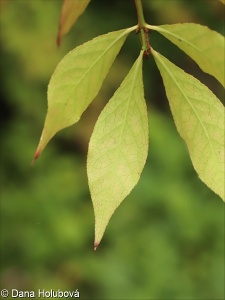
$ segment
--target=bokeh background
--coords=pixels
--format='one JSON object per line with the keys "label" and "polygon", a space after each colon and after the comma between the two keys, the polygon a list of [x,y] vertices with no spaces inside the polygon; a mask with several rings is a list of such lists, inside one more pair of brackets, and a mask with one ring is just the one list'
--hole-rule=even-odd
{"label": "bokeh background", "polygon": [[[149,112],[150,141],[149,156],[139,183],[115,213],[108,226],[104,237],[97,251],[93,252],[94,218],[86,174],[86,158],[89,139],[95,122],[101,110],[124,78],[140,51],[140,41],[136,33],[131,33],[107,77],[99,94],[82,117],[79,123],[58,133],[49,144],[35,165],[30,167],[41,132],[47,108],[47,85],[56,65],[67,52],[95,36],[134,25],[137,21],[134,1],[92,1],[69,34],[64,37],[60,49],[55,45],[62,0],[1,0],[1,35],[1,191],[1,288],[35,291],[39,289],[70,291],[79,290],[81,299],[224,299],[224,203],[200,181],[191,164],[185,144],[179,136],[173,123],[161,78],[152,57],[144,62],[144,73],[145,95]],[[204,24],[224,35],[224,6],[217,0],[176,1],[147,0],[143,2],[146,21],[153,25],[192,22]],[[222,88],[211,76],[204,74],[192,60],[157,33],[152,32],[149,40],[155,49],[209,86],[222,101],[224,97]]]}

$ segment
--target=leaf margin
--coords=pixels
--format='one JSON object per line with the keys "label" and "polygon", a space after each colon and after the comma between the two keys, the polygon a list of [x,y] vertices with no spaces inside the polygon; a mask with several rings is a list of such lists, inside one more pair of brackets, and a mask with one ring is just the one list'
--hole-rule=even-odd
{"label": "leaf margin", "polygon": [[[39,142],[32,163],[33,165],[48,143],[57,132],[78,122],[80,118],[83,113],[94,99],[97,95],[103,83],[107,74],[123,45],[127,37],[132,31],[136,30],[137,26],[133,26],[131,27],[107,33],[94,38],[79,46],[67,53],[61,60],[58,64],[49,81],[47,94],[48,96],[48,107],[43,128]],[[90,43],[97,42],[100,38],[108,36],[115,33],[119,33],[120,32],[122,33],[103,51],[105,55],[109,49],[110,50],[112,45],[113,45],[118,41],[122,40],[121,44],[119,48],[114,57],[109,65],[108,71],[106,73],[103,77],[99,87],[98,87],[96,92],[92,96],[88,102],[88,105],[82,109],[79,115],[74,117],[74,121],[68,122],[68,124],[64,126],[64,124],[60,129],[54,130],[50,130],[50,134],[47,125],[50,121],[48,120],[51,119],[50,113],[51,113],[50,109],[51,103],[50,98],[51,86],[54,85],[54,81],[58,74],[59,70],[63,65],[67,59],[77,51],[85,47],[89,48]],[[59,119],[55,118],[55,122],[57,123]],[[95,60],[99,62],[99,58]],[[95,64],[92,64],[92,68],[93,66]],[[52,113],[54,114],[54,110]]]}
{"label": "leaf margin", "polygon": [[[180,23],[176,24],[167,24],[156,26],[148,24],[146,27],[153,30],[157,31],[167,39],[174,44],[194,60],[202,70],[202,71],[211,75],[215,78],[220,82],[222,86],[225,86],[225,81],[224,68],[221,68],[221,72],[218,72],[218,67],[215,62],[211,56],[207,56],[204,52],[200,47],[196,47],[192,42],[185,38],[181,35],[175,34],[172,30],[177,27],[179,28],[187,26],[195,27],[197,32],[200,28],[206,35],[206,31],[207,32],[209,40],[213,40],[221,44],[220,56],[224,58],[225,48],[225,43],[224,36],[216,31],[212,30],[206,26],[198,24],[192,23]],[[183,42],[190,47],[186,49],[185,48],[182,43]],[[208,63],[212,67],[206,67]],[[194,48],[196,52],[191,52]],[[200,60],[197,56],[200,54]],[[194,30],[191,27],[190,30]],[[204,60],[202,63],[201,59]],[[169,29],[167,28],[171,28],[171,31]],[[190,53],[190,49],[192,49],[191,51]]]}
{"label": "leaf margin", "polygon": [[[59,23],[59,27],[56,41],[58,46],[60,46],[62,37],[69,32],[72,27],[80,16],[83,14],[87,7],[90,1],[91,0],[86,0],[78,1],[75,3],[76,0],[70,1],[72,0],[64,0],[63,3],[61,10],[60,18]],[[78,7],[77,8],[77,3],[79,3]],[[76,8],[76,12],[74,14],[74,12]],[[69,18],[69,23],[68,21]]]}
{"label": "leaf margin", "polygon": [[[134,187],[138,182],[140,178],[141,172],[142,172],[147,159],[148,151],[148,116],[146,102],[144,96],[143,79],[142,69],[143,61],[143,55],[144,51],[141,50],[140,54],[134,63],[131,69],[122,82],[120,86],[115,92],[111,99],[108,102],[100,114],[96,123],[89,143],[87,161],[87,169],[89,189],[90,191],[93,205],[95,218],[95,233],[94,250],[96,250],[103,236],[110,219],[115,211],[118,207],[125,199],[130,193]],[[124,86],[126,86],[128,80],[133,81],[135,86],[138,76],[140,76],[140,78],[142,93],[140,97],[144,97],[141,100],[145,110],[146,123],[145,126],[146,143],[145,156],[141,159],[143,159],[143,163],[139,171],[136,175],[137,177],[132,184],[132,187],[127,190],[125,194],[121,198],[114,207],[108,214],[107,218],[103,220],[101,218],[101,213],[99,217],[99,208],[97,203],[98,201],[93,194],[92,190],[94,189],[93,182],[93,177],[90,173],[92,169],[92,165],[94,148],[95,141],[93,142],[97,130],[99,130],[99,125],[106,113],[108,109],[112,107],[114,103],[118,101],[117,99],[124,91]],[[136,73],[135,77],[130,80],[131,75],[134,69]],[[117,183],[119,178],[117,176]],[[132,95],[129,97],[132,98]]]}
{"label": "leaf margin", "polygon": [[[216,100],[217,105],[219,105],[223,112],[223,117],[222,115],[221,119],[225,120],[225,109],[223,105],[217,97],[213,94],[211,90],[197,79],[180,68],[174,64],[161,54],[155,50],[151,47],[151,52],[153,55],[155,61],[162,77],[167,96],[170,106],[171,111],[174,119],[175,124],[177,128],[178,132],[184,141],[187,146],[192,163],[193,166],[195,170],[202,182],[216,194],[225,202],[225,193],[223,183],[221,183],[220,191],[213,186],[212,185],[212,184],[208,182],[207,178],[203,178],[205,177],[199,172],[198,167],[196,167],[194,159],[196,159],[192,157],[192,152],[182,132],[177,124],[176,117],[171,106],[172,101],[168,95],[168,86],[165,84],[163,75],[159,66],[158,62],[160,62],[163,67],[162,58],[168,62],[185,74],[196,81],[197,82],[202,86],[208,90],[208,91]],[[223,156],[221,152],[221,156],[224,160],[224,147],[225,138],[223,134],[223,146],[221,150],[223,152]],[[225,178],[224,172],[224,168],[221,177]],[[222,130],[224,133],[224,122],[223,125],[223,130]],[[166,70],[165,66],[164,67]]]}

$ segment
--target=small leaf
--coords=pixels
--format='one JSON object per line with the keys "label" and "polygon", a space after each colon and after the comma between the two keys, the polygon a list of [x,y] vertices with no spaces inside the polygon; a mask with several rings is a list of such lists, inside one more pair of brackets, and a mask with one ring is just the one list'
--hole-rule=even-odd
{"label": "small leaf", "polygon": [[148,121],[146,105],[144,97],[142,74],[142,67],[143,51],[142,51],[129,73],[113,96],[103,110],[96,123],[89,145],[87,164],[87,169],[89,185],[95,214],[95,250],[101,240],[108,222],[115,210],[137,183],[146,161],[148,150]]}
{"label": "small leaf", "polygon": [[193,165],[200,178],[204,183],[224,200],[225,193],[224,188],[225,177],[224,172],[225,171],[224,164],[224,123],[225,117],[223,105],[209,89],[194,77],[186,73],[160,54],[152,49],[152,53],[162,76],[170,106],[177,129],[179,133],[186,143],[188,148]]}
{"label": "small leaf", "polygon": [[70,52],[61,60],[51,78],[48,88],[48,110],[42,134],[35,156],[34,161],[39,156],[49,141],[58,131],[75,123],[78,122],[82,114],[98,93],[111,65],[115,59],[123,44],[127,36],[132,30],[136,29],[136,26],[133,27],[113,32],[95,38],[76,48]]}
{"label": "small leaf", "polygon": [[209,29],[208,27],[197,24],[187,23],[182,24],[164,25],[158,26],[154,26],[148,25],[148,28],[158,31],[160,33],[181,49],[195,61],[203,71],[213,76],[224,86],[225,82],[224,77],[224,61],[225,45],[223,36],[217,32]]}
{"label": "small leaf", "polygon": [[69,32],[69,31],[72,26],[76,21],[81,14],[83,13],[90,1],[91,0],[64,0],[63,4],[60,18],[59,27],[57,38],[57,43],[58,47],[60,45],[62,36]]}

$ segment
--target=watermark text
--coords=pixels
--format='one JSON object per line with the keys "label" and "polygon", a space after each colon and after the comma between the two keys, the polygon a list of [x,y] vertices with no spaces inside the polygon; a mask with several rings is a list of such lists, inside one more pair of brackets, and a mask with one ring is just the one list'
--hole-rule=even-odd
{"label": "watermark text", "polygon": [[74,291],[63,291],[59,289],[57,290],[52,290],[54,289],[48,290],[42,289],[38,289],[38,291],[24,291],[16,289],[2,289],[0,292],[1,298],[10,298],[8,299],[15,298],[33,298],[35,299],[40,298],[45,299],[43,298],[49,299],[60,298],[64,299],[75,298],[80,298],[80,294],[78,289],[77,289]]}

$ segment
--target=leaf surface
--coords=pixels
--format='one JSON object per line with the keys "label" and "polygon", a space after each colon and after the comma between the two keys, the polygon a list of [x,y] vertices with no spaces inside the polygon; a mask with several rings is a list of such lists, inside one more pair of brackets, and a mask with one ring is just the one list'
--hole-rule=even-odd
{"label": "leaf surface", "polygon": [[69,32],[69,31],[80,15],[83,13],[90,1],[91,0],[64,0],[62,8],[61,13],[59,24],[59,28],[57,38],[57,42],[58,46],[60,45],[62,36]]}
{"label": "leaf surface", "polygon": [[187,23],[182,24],[164,25],[158,26],[154,26],[148,25],[148,28],[158,31],[160,33],[181,49],[195,61],[203,71],[215,77],[223,86],[225,85],[224,74],[224,61],[225,45],[223,36],[217,32],[209,29],[208,27],[197,24]]}
{"label": "leaf surface", "polygon": [[96,123],[89,145],[87,164],[87,169],[89,185],[95,214],[95,250],[101,240],[106,227],[111,217],[115,210],[137,183],[146,161],[148,150],[148,121],[146,105],[144,97],[142,74],[142,68],[143,50],[139,56],[132,68],[118,89],[103,110]]}
{"label": "leaf surface", "polygon": [[48,109],[42,134],[35,156],[34,161],[38,157],[45,147],[48,142],[58,131],[75,123],[78,122],[82,114],[98,93],[105,78],[111,66],[122,46],[128,34],[137,27],[137,26],[109,33],[95,38],[76,48],[70,52],[61,60],[51,78],[48,88]]}
{"label": "leaf surface", "polygon": [[178,132],[184,140],[188,148],[193,165],[200,178],[204,183],[224,200],[225,193],[224,188],[225,177],[224,172],[224,123],[225,120],[224,107],[214,94],[204,85],[194,77],[186,73],[160,54],[152,49],[152,53],[154,57],[162,77],[172,113]]}

